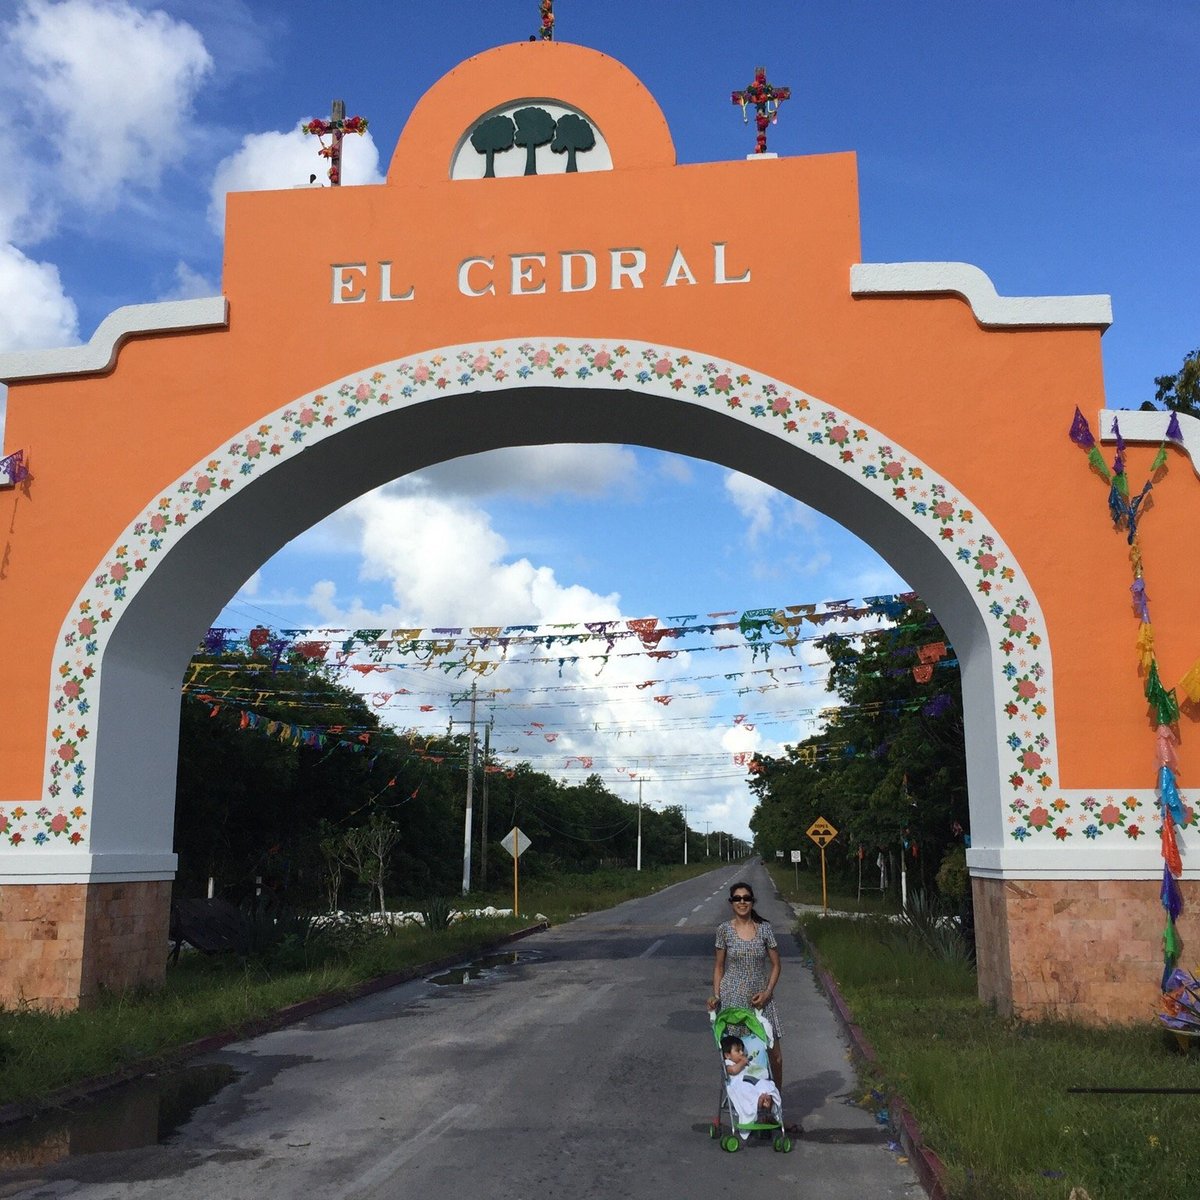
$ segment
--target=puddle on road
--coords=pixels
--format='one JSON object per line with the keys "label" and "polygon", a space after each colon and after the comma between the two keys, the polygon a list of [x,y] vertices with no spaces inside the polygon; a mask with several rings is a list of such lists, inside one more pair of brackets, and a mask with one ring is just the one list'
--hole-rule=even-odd
{"label": "puddle on road", "polygon": [[189,1067],[145,1077],[103,1092],[97,1098],[0,1129],[0,1170],[44,1166],[77,1156],[138,1148],[158,1144],[177,1131],[193,1114],[242,1073],[223,1063]]}
{"label": "puddle on road", "polygon": [[496,953],[485,956],[462,966],[456,967],[428,978],[427,982],[440,986],[464,986],[475,980],[494,976],[507,967],[540,961],[545,955],[537,951],[522,950]]}

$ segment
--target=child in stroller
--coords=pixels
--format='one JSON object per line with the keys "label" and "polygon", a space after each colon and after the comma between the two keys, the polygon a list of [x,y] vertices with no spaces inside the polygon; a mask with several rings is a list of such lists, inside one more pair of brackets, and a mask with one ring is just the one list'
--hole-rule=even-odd
{"label": "child in stroller", "polygon": [[[770,1025],[762,1011],[729,1008],[712,1015],[713,1033],[722,1055],[722,1085],[717,1116],[711,1127],[711,1137],[720,1139],[725,1150],[734,1153],[753,1131],[766,1137],[774,1133],[774,1150],[788,1153],[792,1148],[791,1138],[784,1132],[781,1094],[771,1077],[766,1051],[774,1039]],[[722,1135],[723,1123],[727,1131]]]}

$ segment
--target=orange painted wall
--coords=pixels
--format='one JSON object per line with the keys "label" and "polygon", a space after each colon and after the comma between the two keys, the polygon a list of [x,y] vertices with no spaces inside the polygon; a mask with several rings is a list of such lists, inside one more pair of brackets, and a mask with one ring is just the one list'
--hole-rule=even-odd
{"label": "orange painted wall", "polygon": [[[263,415],[343,374],[444,345],[518,337],[582,337],[679,346],[784,379],[881,430],[950,479],[1000,531],[1037,588],[1053,647],[1062,787],[1143,788],[1152,782],[1151,742],[1136,674],[1124,539],[1109,527],[1103,488],[1065,435],[1076,404],[1091,417],[1104,403],[1098,330],[985,331],[966,303],[953,298],[853,299],[849,268],[860,259],[856,166],[853,154],[676,166],[667,131],[644,89],[611,59],[563,43],[521,44],[473,59],[436,85],[413,114],[384,187],[295,190],[230,196],[223,289],[230,302],[229,330],[132,339],[109,374],[13,384],[10,391],[5,449],[26,448],[34,477],[29,496],[0,492],[10,558],[0,589],[0,638],[10,649],[0,727],[0,756],[10,797],[33,798],[40,792],[49,677],[55,640],[68,607],[123,527],[176,477]],[[618,169],[607,173],[451,182],[446,174],[454,140],[491,106],[507,98],[532,63],[543,95],[561,96],[590,113],[608,137]],[[1187,461],[1177,455],[1143,527],[1147,574],[1165,681],[1173,684],[1200,652],[1186,572],[1177,569],[1200,493]],[[650,262],[645,290],[587,292],[520,296],[463,297],[456,289],[457,267],[464,257],[586,249],[602,256],[621,245],[645,248]],[[395,291],[416,285],[413,302],[332,305],[329,263],[392,261]],[[730,274],[752,268],[752,283],[718,287],[706,281],[713,241],[727,242]],[[658,287],[677,245],[701,279],[695,287]],[[1140,479],[1153,452],[1134,450],[1130,477]],[[1184,780],[1190,748],[1183,730]]]}

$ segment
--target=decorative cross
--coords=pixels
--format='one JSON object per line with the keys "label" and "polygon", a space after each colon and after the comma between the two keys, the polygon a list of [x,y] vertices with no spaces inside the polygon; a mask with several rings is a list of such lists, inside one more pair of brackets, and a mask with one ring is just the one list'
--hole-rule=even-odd
{"label": "decorative cross", "polygon": [[539,39],[548,41],[553,39],[553,28],[555,20],[553,9],[553,0],[540,0],[540,9],[541,15],[539,31],[529,40]]}
{"label": "decorative cross", "polygon": [[756,67],[754,80],[750,86],[741,91],[734,91],[731,98],[733,104],[741,105],[744,123],[749,123],[748,107],[752,105],[756,109],[755,123],[758,130],[754,154],[763,154],[767,153],[767,125],[777,123],[779,106],[782,102],[791,98],[790,87],[777,87],[767,82],[765,67]]}
{"label": "decorative cross", "polygon": [[[333,100],[330,121],[315,119],[302,126],[302,133],[317,135],[321,143],[319,156],[330,159],[328,174],[332,186],[341,186],[342,145],[345,133],[365,134],[368,126],[368,119],[358,116],[346,118],[344,100]],[[331,136],[331,143],[327,146],[324,141],[325,136]]]}

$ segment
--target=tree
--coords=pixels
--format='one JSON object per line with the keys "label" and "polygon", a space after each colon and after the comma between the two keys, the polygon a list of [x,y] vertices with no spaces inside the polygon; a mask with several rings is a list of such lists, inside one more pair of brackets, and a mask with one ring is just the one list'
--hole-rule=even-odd
{"label": "tree", "polygon": [[400,836],[400,827],[388,814],[375,808],[366,824],[348,829],[342,835],[341,842],[346,862],[362,882],[375,888],[380,914],[386,913],[384,885],[391,852]]}
{"label": "tree", "polygon": [[552,153],[567,153],[566,173],[578,172],[576,157],[577,152],[585,152],[592,149],[596,143],[595,133],[590,123],[576,114],[566,113],[557,120],[554,139],[551,145]]}
{"label": "tree", "polygon": [[831,661],[827,687],[842,701],[822,732],[788,749],[784,757],[756,759],[757,770],[750,784],[758,802],[750,824],[761,853],[807,847],[804,832],[818,816],[826,817],[840,832],[827,854],[834,867],[854,874],[858,847],[890,857],[905,850],[911,869],[923,875],[934,868],[967,825],[966,765],[958,668],[951,657],[923,670],[919,652],[942,647],[946,637],[927,612],[910,608],[896,626],[853,639],[831,634],[819,643]]}
{"label": "tree", "polygon": [[495,178],[494,161],[495,154],[507,151],[514,146],[516,127],[512,119],[505,114],[499,114],[482,121],[472,133],[470,140],[473,147],[477,152],[486,156],[486,166],[484,178]]}
{"label": "tree", "polygon": [[536,150],[539,146],[549,143],[554,136],[556,124],[553,117],[545,110],[537,107],[527,107],[517,111],[512,115],[517,127],[514,137],[515,144],[526,148],[527,153],[525,176],[536,175]]}
{"label": "tree", "polygon": [[1173,410],[1200,418],[1200,347],[1186,356],[1178,373],[1155,377],[1156,391],[1155,400]]}
{"label": "tree", "polygon": [[327,906],[330,912],[337,912],[339,907],[338,901],[345,861],[342,836],[325,821],[321,821],[322,836],[319,842],[319,849],[325,865],[325,879]]}

